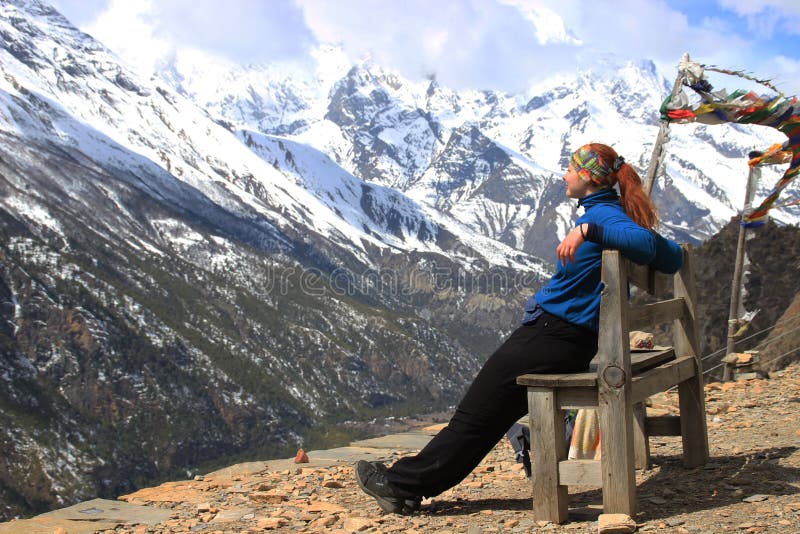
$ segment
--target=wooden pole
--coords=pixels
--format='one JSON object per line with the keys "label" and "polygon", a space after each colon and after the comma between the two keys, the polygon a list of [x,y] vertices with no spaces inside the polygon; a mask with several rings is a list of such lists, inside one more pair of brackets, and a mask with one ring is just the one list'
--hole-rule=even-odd
{"label": "wooden pole", "polygon": [[[747,180],[744,206],[740,219],[740,223],[733,279],[732,282],[727,335],[726,358],[735,352],[735,335],[739,327],[738,316],[741,299],[745,240],[747,228],[741,225],[751,204],[757,178],[757,167],[750,167]],[[723,368],[723,381],[729,381],[731,377],[731,364],[727,360]],[[752,159],[760,153],[752,153],[748,156]]]}
{"label": "wooden pole", "polygon": [[[662,120],[660,124],[658,133],[653,150],[643,186],[645,193],[650,197],[655,180],[657,174],[664,157],[663,146],[668,139],[669,125],[668,121]],[[670,96],[671,99],[676,96],[680,89],[684,75],[679,66],[678,71]],[[689,58],[688,53],[683,57],[687,62]]]}

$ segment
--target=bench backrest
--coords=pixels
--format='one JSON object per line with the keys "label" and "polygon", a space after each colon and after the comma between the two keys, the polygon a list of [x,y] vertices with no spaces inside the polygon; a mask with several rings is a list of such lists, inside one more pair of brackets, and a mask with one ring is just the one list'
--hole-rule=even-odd
{"label": "bench backrest", "polygon": [[[607,383],[615,387],[620,387],[631,380],[629,338],[630,330],[641,330],[665,322],[673,321],[673,343],[676,357],[687,355],[698,357],[699,353],[698,333],[695,324],[696,302],[696,291],[691,246],[683,245],[684,261],[682,268],[673,275],[667,275],[634,263],[626,259],[616,250],[603,251],[602,268],[602,279],[604,286],[601,299],[598,350],[596,359],[599,383]],[[630,306],[627,287],[629,283],[655,296],[662,296],[673,286],[673,298],[635,307]]]}

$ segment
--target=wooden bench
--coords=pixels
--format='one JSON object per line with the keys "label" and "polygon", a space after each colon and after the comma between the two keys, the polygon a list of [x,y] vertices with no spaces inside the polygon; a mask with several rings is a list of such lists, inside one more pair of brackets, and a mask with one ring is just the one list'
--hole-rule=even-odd
{"label": "wooden bench", "polygon": [[[602,486],[604,513],[636,514],[635,468],[646,468],[649,461],[648,435],[682,435],[684,465],[691,467],[703,465],[709,459],[701,362],[699,356],[698,332],[695,325],[696,295],[691,249],[684,245],[684,265],[676,275],[666,275],[628,261],[617,251],[603,251],[602,276],[604,287],[601,299],[598,351],[589,372],[568,374],[530,374],[519,376],[516,383],[528,387],[534,515],[536,519],[561,523],[568,519],[568,485]],[[574,408],[595,408],[598,414],[601,445],[601,460],[568,460],[564,439],[565,425],[563,410]],[[669,321],[673,322],[674,346],[665,350],[631,353],[629,346],[629,330],[638,330]],[[680,416],[645,417],[644,402],[649,396],[674,387],[678,387]],[[659,297],[669,288],[671,280],[675,297],[635,308],[629,305],[629,283]]]}

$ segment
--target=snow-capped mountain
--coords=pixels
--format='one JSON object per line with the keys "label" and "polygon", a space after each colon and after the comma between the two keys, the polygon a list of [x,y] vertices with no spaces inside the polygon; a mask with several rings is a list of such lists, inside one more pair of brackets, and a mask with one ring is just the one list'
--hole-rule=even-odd
{"label": "snow-capped mountain", "polygon": [[[572,76],[544,80],[524,95],[452,90],[432,80],[412,82],[368,61],[352,66],[336,48],[320,47],[313,65],[238,66],[191,51],[177,51],[151,80],[135,74],[112,53],[40,0],[10,0],[0,4],[0,237],[0,453],[12,467],[0,474],[0,518],[96,495],[112,495],[145,481],[236,454],[272,456],[345,436],[347,421],[430,410],[454,403],[485,357],[517,322],[521,303],[542,281],[555,246],[575,216],[560,179],[568,152],[592,138],[612,143],[642,171],[652,148],[665,81],[650,64],[607,60]],[[768,146],[775,136],[742,128],[675,126],[665,179],[656,193],[666,233],[696,241],[714,232],[742,204],[745,154],[752,146]],[[779,215],[794,222],[795,211]]]}
{"label": "snow-capped mountain", "polygon": [[0,396],[0,456],[13,459],[0,484],[0,514],[5,518],[99,494],[114,495],[144,481],[237,453],[263,457],[348,439],[344,421],[427,411],[453,403],[498,338],[516,323],[520,302],[541,281],[542,261],[472,230],[456,219],[391,187],[359,179],[321,150],[293,138],[232,125],[231,121],[211,114],[158,79],[145,80],[126,68],[114,55],[42,2],[19,0],[0,4],[0,271],[2,366]]}
{"label": "snow-capped mountain", "polygon": [[[162,71],[182,82],[172,86],[237,127],[290,138],[323,151],[354,176],[403,191],[423,205],[432,206],[465,224],[470,230],[548,259],[554,245],[574,219],[574,205],[565,200],[558,185],[569,153],[583,143],[596,140],[613,144],[644,176],[658,131],[659,109],[670,84],[650,61],[632,61],[611,57],[597,58],[571,76],[563,75],[542,81],[522,96],[486,91],[454,91],[440,86],[436,81],[413,82],[368,61],[347,68],[336,48],[320,48],[315,69],[279,71],[276,66],[251,67],[243,74],[239,66],[220,67],[226,74],[215,77],[223,82],[209,89],[210,79],[193,76],[195,62],[206,60],[196,53],[176,54]],[[667,148],[666,177],[657,181],[654,196],[661,213],[663,233],[697,244],[714,233],[742,208],[747,171],[746,158],[750,150],[767,147],[786,138],[779,132],[761,127],[732,126],[674,125]],[[759,192],[761,198],[771,189],[782,171],[766,170]],[[800,222],[800,212],[796,208],[772,213],[776,220],[786,223]],[[277,120],[269,110],[285,109],[285,119]],[[796,184],[786,196],[795,197],[800,189]]]}

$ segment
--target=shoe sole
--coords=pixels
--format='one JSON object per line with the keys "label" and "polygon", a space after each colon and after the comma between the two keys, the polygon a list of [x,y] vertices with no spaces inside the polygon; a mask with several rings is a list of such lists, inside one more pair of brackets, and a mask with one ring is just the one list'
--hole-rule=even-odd
{"label": "shoe sole", "polygon": [[363,492],[375,499],[380,508],[385,512],[403,515],[408,515],[419,509],[420,502],[412,499],[389,498],[380,496],[365,486],[360,477],[358,470],[355,468],[355,477],[358,484]]}

